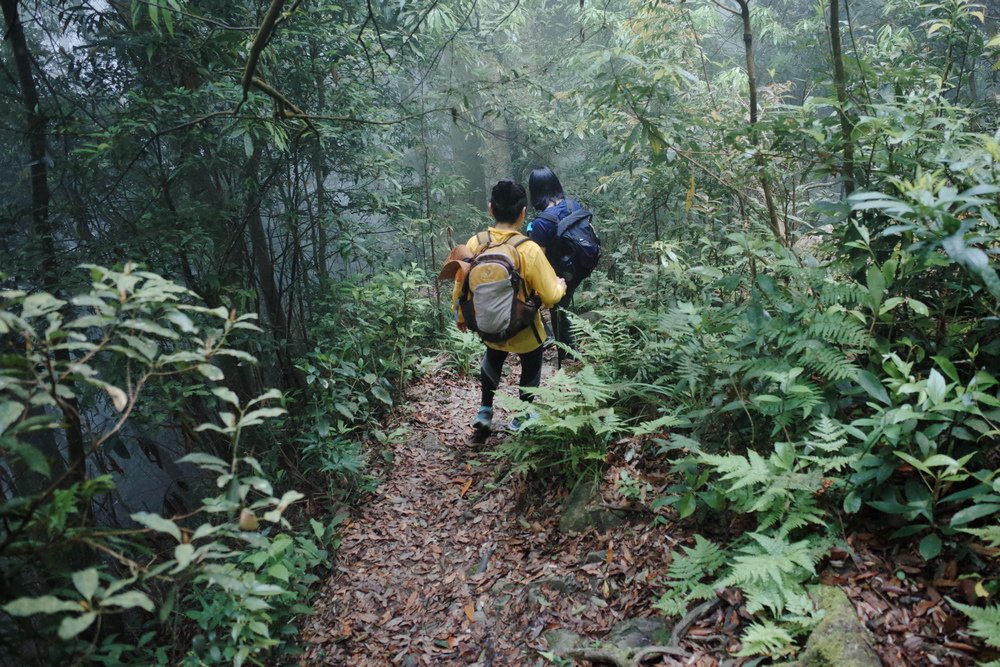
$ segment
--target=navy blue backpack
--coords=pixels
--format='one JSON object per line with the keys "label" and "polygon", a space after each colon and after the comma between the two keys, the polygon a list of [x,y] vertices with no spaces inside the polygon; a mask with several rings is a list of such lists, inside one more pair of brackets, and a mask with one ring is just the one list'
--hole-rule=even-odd
{"label": "navy blue backpack", "polygon": [[581,207],[560,220],[555,213],[548,211],[539,212],[538,217],[557,225],[555,249],[546,253],[552,262],[557,275],[564,278],[568,283],[578,283],[588,277],[597,265],[601,254],[600,241],[592,223],[592,214]]}

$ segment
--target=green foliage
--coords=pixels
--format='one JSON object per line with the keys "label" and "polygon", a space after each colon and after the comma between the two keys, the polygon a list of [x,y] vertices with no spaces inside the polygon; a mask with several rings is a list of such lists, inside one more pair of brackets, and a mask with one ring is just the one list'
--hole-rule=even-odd
{"label": "green foliage", "polygon": [[666,615],[677,617],[684,616],[691,600],[705,600],[713,598],[716,594],[716,582],[727,558],[726,551],[716,544],[700,535],[695,535],[695,545],[691,547],[682,547],[683,553],[674,551],[665,582],[667,589],[658,599],[654,606]]}
{"label": "green foliage", "polygon": [[462,332],[452,326],[445,326],[444,334],[448,363],[462,375],[476,377],[480,367],[483,354],[483,344],[476,334],[469,332]]}
{"label": "green foliage", "polygon": [[1000,648],[1000,606],[994,605],[983,608],[959,603],[953,600],[949,600],[951,605],[968,616],[972,621],[969,629],[987,644],[995,648]]}
{"label": "green foliage", "polygon": [[752,622],[746,629],[741,637],[742,649],[735,655],[744,656],[765,655],[775,659],[795,652],[793,636],[781,627],[770,621]]}
{"label": "green foliage", "polygon": [[[333,537],[322,527],[309,537],[277,531],[292,528],[283,515],[303,495],[293,490],[276,491],[260,462],[247,449],[247,432],[285,413],[276,389],[245,402],[227,387],[207,384],[224,379],[223,371],[212,362],[228,357],[253,364],[254,358],[226,344],[236,330],[256,330],[249,317],[196,305],[194,294],[159,276],[128,265],[121,272],[90,265],[91,287],[65,300],[43,293],[3,292],[0,319],[6,335],[0,366],[0,444],[4,463],[17,477],[19,494],[6,497],[0,509],[6,518],[0,536],[0,570],[9,585],[3,611],[21,621],[22,640],[57,636],[62,642],[37,644],[36,649],[49,663],[71,658],[110,664],[208,664],[260,662],[288,651],[297,633],[292,620],[305,612],[310,571],[328,560],[322,546]],[[99,501],[116,492],[116,479],[109,475],[89,478],[88,464],[125,425],[144,397],[144,389],[165,378],[183,378],[210,389],[218,404],[218,422],[204,422],[194,430],[218,435],[216,454],[196,450],[176,462],[202,470],[205,495],[200,506],[175,518],[146,511],[131,513],[131,523],[121,528],[101,525],[95,512]],[[101,430],[84,429],[72,414],[93,414],[98,408],[114,416]],[[71,444],[68,466],[45,443],[60,430]],[[127,368],[122,386],[107,381],[108,369]],[[168,649],[161,645],[166,640],[177,642]],[[191,621],[203,631],[192,634]]]}
{"label": "green foliage", "polygon": [[371,423],[390,408],[417,370],[421,354],[432,342],[434,315],[423,271],[414,269],[382,273],[369,279],[335,284],[320,308],[321,313],[311,334],[317,345],[301,364],[309,391],[299,436],[304,466],[328,474],[343,492],[363,483],[366,464],[361,442],[370,435]]}
{"label": "green foliage", "polygon": [[521,474],[556,467],[572,482],[589,473],[594,473],[604,460],[608,443],[627,428],[613,408],[607,406],[614,389],[598,376],[591,367],[585,367],[577,373],[571,375],[562,370],[552,377],[547,384],[531,391],[534,400],[529,403],[504,396],[498,397],[502,404],[512,407],[514,415],[529,420],[521,430],[500,443],[494,455],[510,460],[513,473]]}

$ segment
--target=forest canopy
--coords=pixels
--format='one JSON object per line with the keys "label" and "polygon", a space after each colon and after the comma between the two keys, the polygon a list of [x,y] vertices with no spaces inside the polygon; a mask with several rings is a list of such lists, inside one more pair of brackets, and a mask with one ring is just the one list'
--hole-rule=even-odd
{"label": "forest canopy", "polygon": [[538,390],[531,408],[540,427],[504,438],[494,452],[510,479],[549,475],[567,489],[606,474],[626,441],[648,468],[617,476],[617,491],[688,536],[663,564],[651,610],[678,619],[722,589],[740,591],[745,612],[733,657],[778,660],[795,654],[821,618],[807,592],[832,554],[850,552],[857,531],[877,533],[930,579],[973,582],[941,604],[940,616],[959,619],[974,647],[945,656],[955,664],[997,660],[1000,527],[1000,312],[1000,208],[999,3],[994,0],[601,0],[417,0],[413,2],[189,0],[0,0],[4,19],[0,88],[0,656],[4,664],[282,664],[302,655],[298,632],[351,509],[372,499],[394,444],[412,437],[388,419],[418,376],[455,372],[474,384],[482,346],[454,328],[450,285],[433,280],[450,249],[490,223],[485,206],[492,184],[547,165],[593,214],[605,253],[572,308],[582,366]]}

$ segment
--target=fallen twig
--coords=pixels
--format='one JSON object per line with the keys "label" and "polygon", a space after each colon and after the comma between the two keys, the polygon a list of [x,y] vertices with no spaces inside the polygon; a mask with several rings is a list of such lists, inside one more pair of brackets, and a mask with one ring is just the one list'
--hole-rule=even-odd
{"label": "fallen twig", "polygon": [[702,603],[691,610],[675,625],[671,633],[671,637],[670,646],[677,647],[691,625],[703,616],[709,613],[717,607],[720,603],[720,599],[714,599]]}

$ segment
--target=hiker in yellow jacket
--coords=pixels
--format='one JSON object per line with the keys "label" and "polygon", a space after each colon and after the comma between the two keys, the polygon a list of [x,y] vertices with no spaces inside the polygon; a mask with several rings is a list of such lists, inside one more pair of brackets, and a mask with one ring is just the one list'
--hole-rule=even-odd
{"label": "hiker in yellow jacket", "polygon": [[[514,245],[520,264],[519,270],[526,286],[528,294],[537,295],[543,306],[550,307],[559,302],[566,292],[566,282],[557,276],[542,250],[535,242],[520,237],[520,228],[526,216],[527,197],[524,186],[507,179],[498,182],[492,189],[488,209],[496,224],[487,230],[490,247],[507,243]],[[503,342],[486,342],[487,349],[482,362],[480,376],[482,393],[481,406],[471,425],[480,437],[489,432],[492,427],[494,395],[499,386],[503,365],[509,353],[517,353],[521,361],[520,398],[529,402],[531,398],[523,389],[538,386],[540,382],[545,334],[540,313],[536,313],[532,324]],[[452,298],[452,306],[456,313],[459,328],[464,331],[467,327],[458,304],[463,288],[461,276],[455,282]],[[469,239],[466,245],[473,257],[481,250],[486,239],[483,233]],[[515,421],[510,426],[515,431],[521,425]]]}

